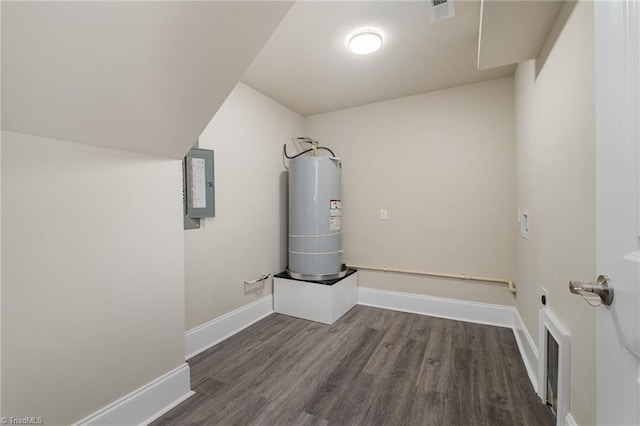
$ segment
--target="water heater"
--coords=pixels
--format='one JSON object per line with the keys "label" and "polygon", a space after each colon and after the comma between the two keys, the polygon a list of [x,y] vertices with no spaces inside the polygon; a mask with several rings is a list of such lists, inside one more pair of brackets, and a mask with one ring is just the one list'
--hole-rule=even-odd
{"label": "water heater", "polygon": [[327,157],[315,156],[297,156],[289,161],[289,202],[288,267],[287,271],[292,278],[311,280],[327,280],[339,278],[345,275],[347,269],[343,265],[342,226],[342,182],[341,178],[342,168],[340,160],[334,157]]}

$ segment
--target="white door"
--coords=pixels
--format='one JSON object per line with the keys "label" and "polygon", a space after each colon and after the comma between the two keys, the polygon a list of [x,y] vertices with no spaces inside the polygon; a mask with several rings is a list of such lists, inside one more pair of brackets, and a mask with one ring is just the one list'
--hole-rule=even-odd
{"label": "white door", "polygon": [[640,148],[640,107],[640,3],[632,0],[595,1],[596,115],[596,220],[597,225],[596,244],[596,265],[598,274],[608,275],[614,291],[613,305],[597,307],[596,379],[597,419],[599,425],[640,425],[639,382],[640,374],[640,207]]}

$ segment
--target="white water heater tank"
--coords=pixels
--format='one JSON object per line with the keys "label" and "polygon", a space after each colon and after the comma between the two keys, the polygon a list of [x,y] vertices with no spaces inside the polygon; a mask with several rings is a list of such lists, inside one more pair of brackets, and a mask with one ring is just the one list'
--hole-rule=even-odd
{"label": "white water heater tank", "polygon": [[342,237],[342,198],[341,163],[339,159],[332,157],[310,156],[301,156],[291,160],[289,164],[289,191],[288,272],[292,278],[311,280],[329,280],[344,276]]}

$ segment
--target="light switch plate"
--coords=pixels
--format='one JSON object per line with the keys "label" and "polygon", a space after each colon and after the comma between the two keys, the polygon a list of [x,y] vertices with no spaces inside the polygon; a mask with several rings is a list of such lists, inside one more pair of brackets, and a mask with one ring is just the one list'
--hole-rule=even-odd
{"label": "light switch plate", "polygon": [[521,237],[525,239],[529,238],[530,223],[530,219],[529,212],[526,210],[521,210],[520,219],[520,225]]}

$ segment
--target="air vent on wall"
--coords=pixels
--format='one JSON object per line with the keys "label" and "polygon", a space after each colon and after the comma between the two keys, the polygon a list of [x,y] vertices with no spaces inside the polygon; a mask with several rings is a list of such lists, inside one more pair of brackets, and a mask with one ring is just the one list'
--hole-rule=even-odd
{"label": "air vent on wall", "polygon": [[454,16],[454,8],[452,0],[428,0],[428,9],[429,17],[431,22],[437,22]]}

